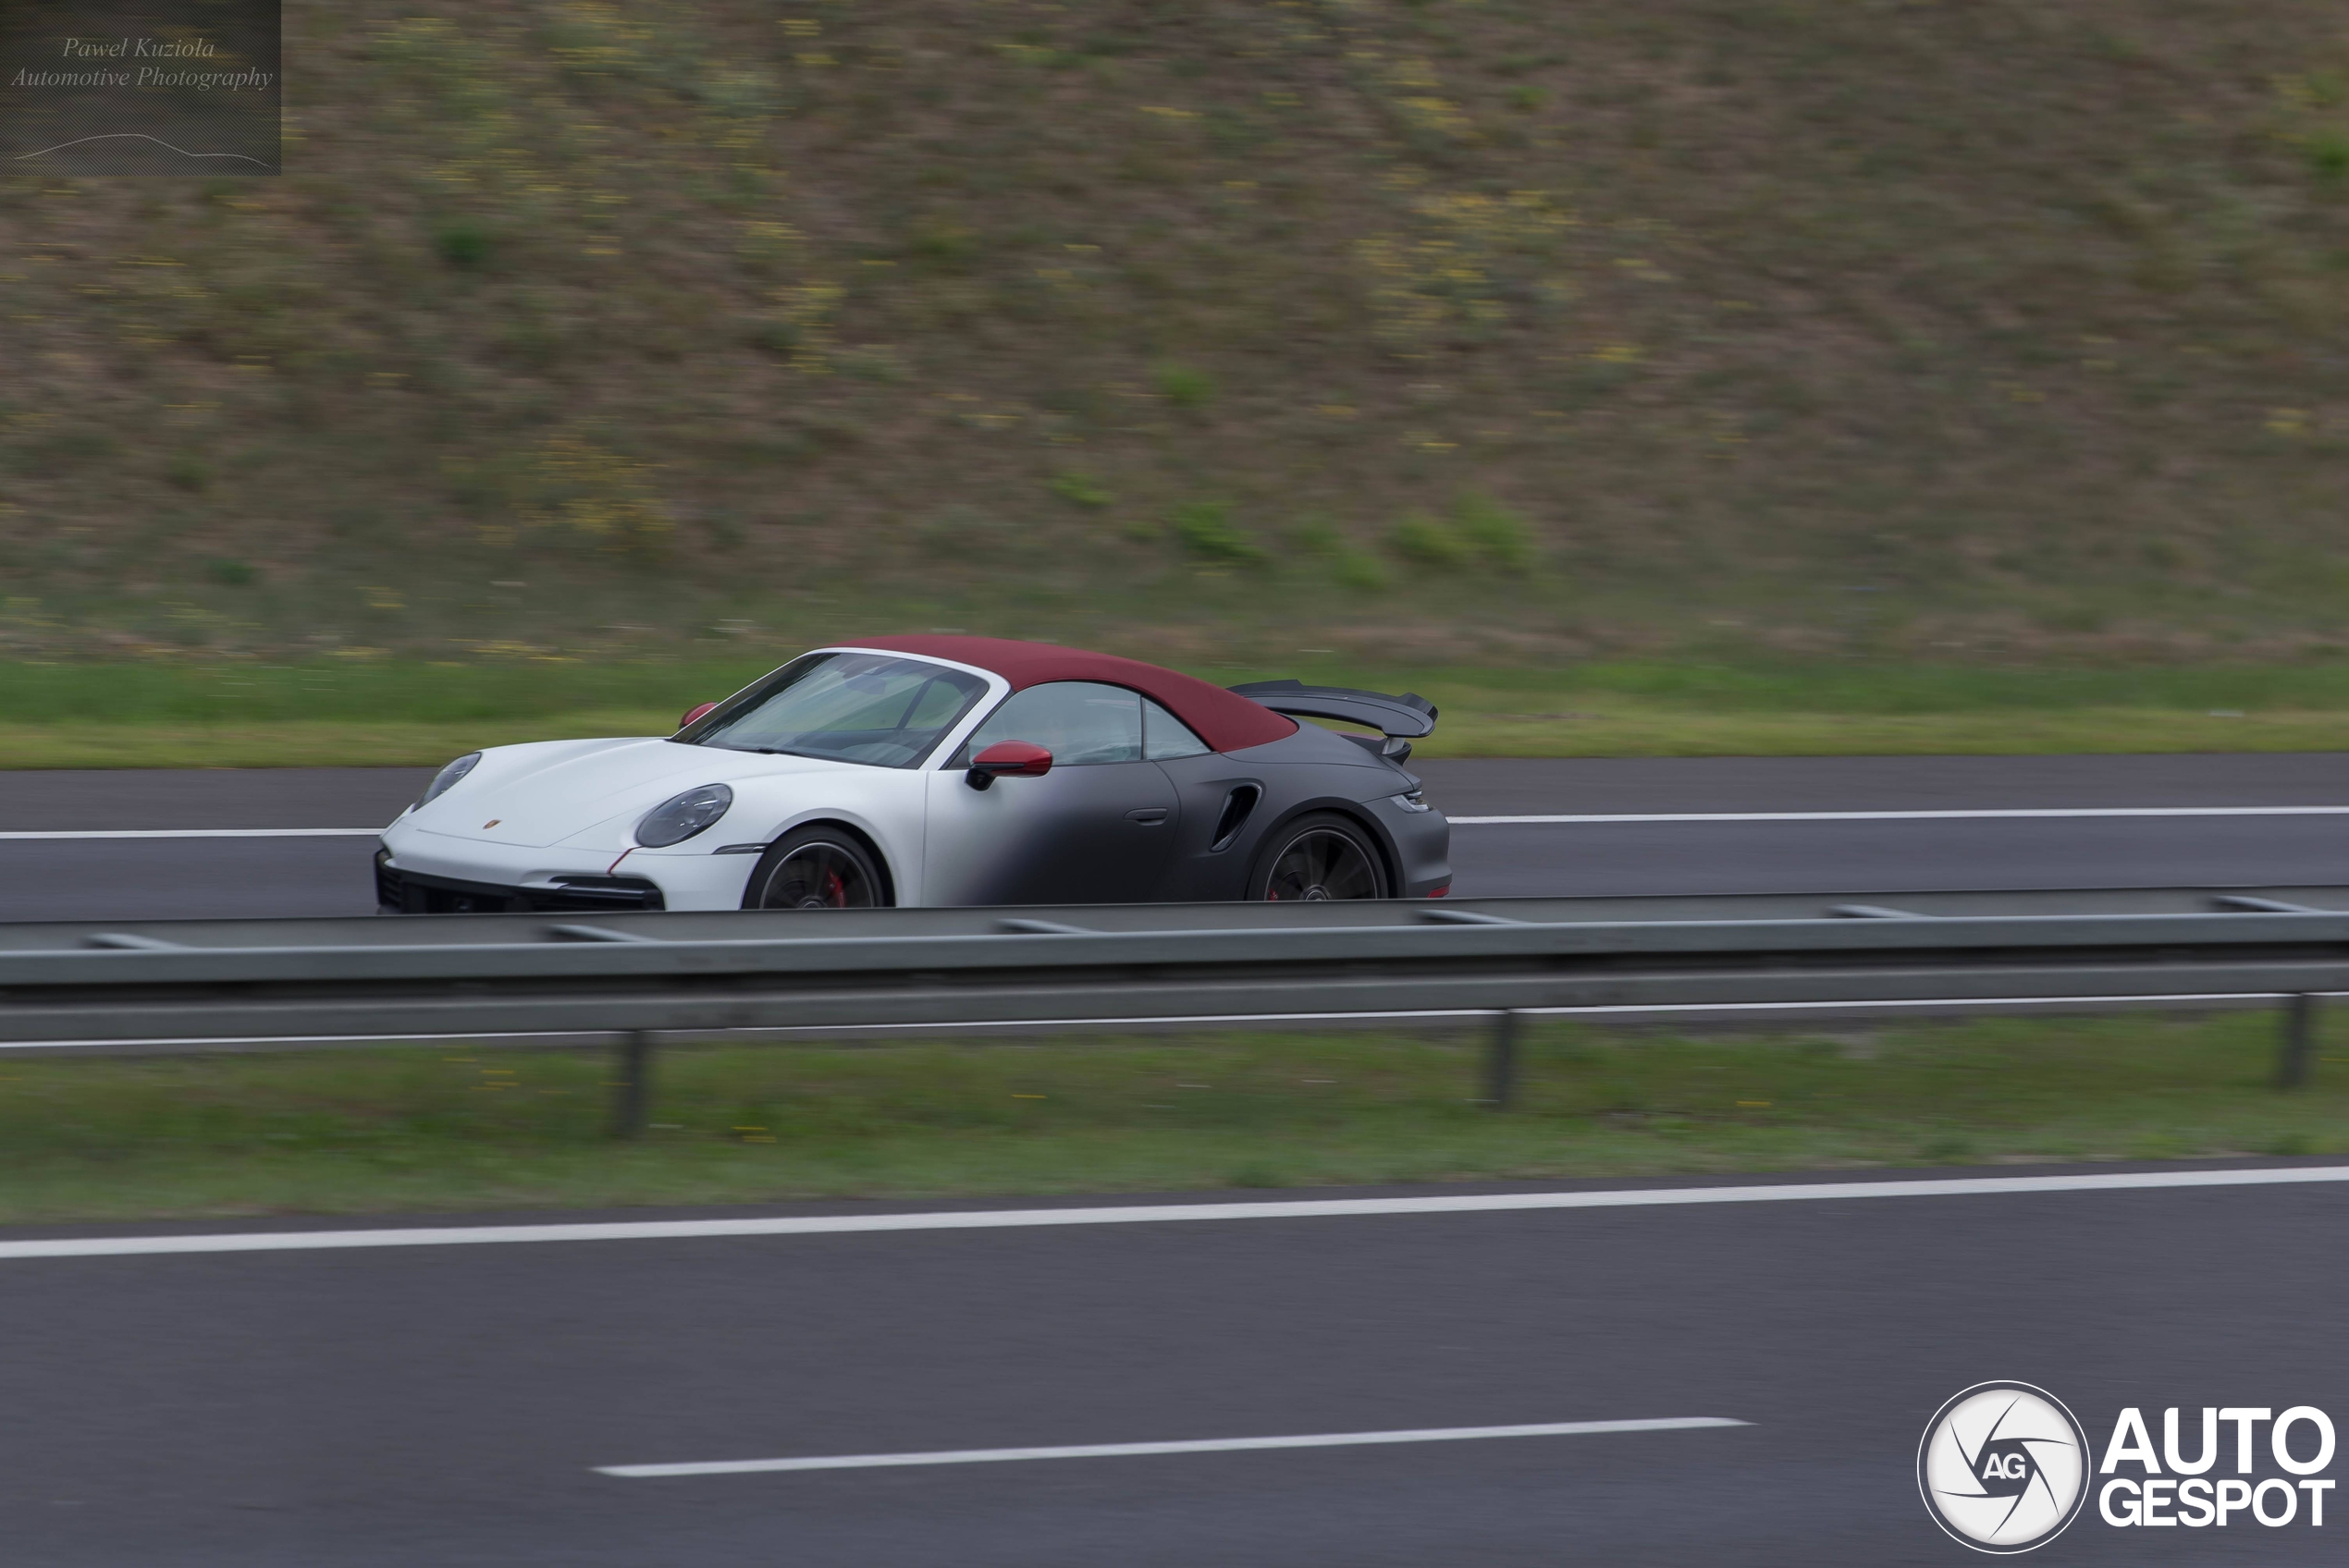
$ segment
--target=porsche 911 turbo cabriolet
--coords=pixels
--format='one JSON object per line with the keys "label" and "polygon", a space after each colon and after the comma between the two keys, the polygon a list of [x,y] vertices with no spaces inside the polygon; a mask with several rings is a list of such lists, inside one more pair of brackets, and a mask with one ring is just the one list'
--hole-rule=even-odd
{"label": "porsche 911 turbo cabriolet", "polygon": [[925,635],[854,640],[808,652],[725,700],[691,709],[673,736],[535,742],[490,748],[452,760],[384,834],[375,859],[379,907],[396,913],[758,909],[1438,897],[1449,891],[1448,826],[1405,767],[1412,740],[1433,731],[1437,710],[1421,698],[1275,681],[1226,688],[1146,663],[1049,644],[965,636]]}

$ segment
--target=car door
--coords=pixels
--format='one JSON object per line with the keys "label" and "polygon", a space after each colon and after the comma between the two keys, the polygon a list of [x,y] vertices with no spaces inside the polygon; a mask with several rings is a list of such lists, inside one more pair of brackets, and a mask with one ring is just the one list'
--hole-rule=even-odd
{"label": "car door", "polygon": [[[1065,681],[1033,686],[1008,697],[929,778],[924,901],[945,905],[1143,901],[1152,897],[1165,873],[1176,830],[1177,795],[1166,774],[1142,753],[1142,699],[1134,692],[1102,683]],[[1030,741],[1052,753],[1052,769],[1041,777],[1003,777],[983,790],[972,788],[965,777],[970,756],[1002,740]]]}

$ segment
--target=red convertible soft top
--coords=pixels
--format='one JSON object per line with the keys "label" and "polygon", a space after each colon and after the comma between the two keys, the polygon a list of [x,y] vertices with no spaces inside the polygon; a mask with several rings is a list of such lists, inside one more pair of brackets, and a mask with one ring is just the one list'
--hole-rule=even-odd
{"label": "red convertible soft top", "polygon": [[919,634],[844,640],[830,646],[867,648],[941,658],[992,671],[1006,680],[1013,690],[1062,680],[1095,681],[1129,688],[1157,701],[1192,729],[1214,752],[1226,753],[1274,741],[1296,732],[1297,724],[1256,702],[1200,680],[1143,662],[1047,643],[962,635]]}

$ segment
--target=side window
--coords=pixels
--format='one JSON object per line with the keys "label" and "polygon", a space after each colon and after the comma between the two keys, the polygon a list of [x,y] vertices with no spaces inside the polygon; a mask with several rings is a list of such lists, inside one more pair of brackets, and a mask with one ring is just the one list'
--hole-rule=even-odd
{"label": "side window", "polygon": [[1143,719],[1143,754],[1147,760],[1158,761],[1204,754],[1211,750],[1196,734],[1167,710],[1153,701],[1144,698],[1141,702]]}
{"label": "side window", "polygon": [[1070,681],[1039,685],[1013,694],[986,719],[958,751],[949,766],[967,766],[970,758],[997,741],[1020,740],[1041,745],[1052,753],[1054,766],[1142,761],[1142,699],[1134,692],[1100,683]]}

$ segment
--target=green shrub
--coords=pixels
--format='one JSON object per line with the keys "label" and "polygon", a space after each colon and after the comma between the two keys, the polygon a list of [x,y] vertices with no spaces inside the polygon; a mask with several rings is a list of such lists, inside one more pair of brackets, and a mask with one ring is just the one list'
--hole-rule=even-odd
{"label": "green shrub", "polygon": [[434,233],[434,246],[440,258],[453,265],[469,268],[479,266],[488,260],[493,248],[491,237],[484,227],[471,220],[457,220],[441,225]]}
{"label": "green shrub", "polygon": [[861,379],[887,384],[898,384],[907,380],[907,372],[902,361],[892,353],[884,349],[854,349],[838,357],[838,363],[844,372]]}
{"label": "green shrub", "polygon": [[1054,495],[1077,506],[1096,509],[1108,506],[1112,498],[1110,493],[1097,477],[1082,471],[1067,470],[1055,473],[1049,484]]}
{"label": "green shrub", "polygon": [[910,236],[904,250],[915,263],[934,271],[959,274],[971,271],[980,252],[978,236],[972,231],[955,224],[941,222],[922,226]]}
{"label": "green shrub", "polygon": [[1441,521],[1424,512],[1408,514],[1390,533],[1387,543],[1396,555],[1420,565],[1441,570],[1453,570],[1468,565],[1472,554],[1468,545]]}
{"label": "green shrub", "polygon": [[1524,570],[1533,565],[1534,554],[1530,530],[1522,520],[1485,496],[1471,492],[1463,496],[1454,508],[1454,518],[1457,537],[1492,567],[1512,570]]}
{"label": "green shrub", "polygon": [[1213,400],[1216,389],[1213,378],[1202,370],[1167,361],[1157,367],[1154,378],[1158,391],[1177,408],[1193,410],[1203,409]]}
{"label": "green shrub", "polygon": [[1345,538],[1327,520],[1311,516],[1288,530],[1288,542],[1298,553],[1319,558],[1334,557],[1345,548]]}
{"label": "green shrub", "polygon": [[1362,593],[1379,593],[1390,586],[1391,579],[1385,567],[1374,555],[1360,549],[1347,547],[1339,550],[1332,561],[1330,572],[1333,581],[1340,587]]}
{"label": "green shrub", "polygon": [[1176,538],[1189,553],[1205,559],[1231,563],[1261,561],[1266,554],[1253,537],[1232,522],[1226,504],[1215,501],[1197,501],[1177,508],[1169,520]]}
{"label": "green shrub", "polygon": [[232,586],[250,585],[255,579],[255,570],[250,564],[239,559],[223,558],[212,560],[207,566],[207,575],[215,582]]}
{"label": "green shrub", "polygon": [[2349,178],[2349,130],[2328,129],[2310,137],[2307,143],[2307,153],[2312,165],[2318,174],[2329,179]]}
{"label": "green shrub", "polygon": [[787,320],[771,319],[756,324],[749,331],[748,337],[753,346],[769,353],[787,358],[795,352],[801,342],[801,334],[796,325]]}
{"label": "green shrub", "polygon": [[165,476],[174,487],[192,493],[202,492],[209,487],[213,476],[211,468],[195,453],[182,452],[174,455],[168,461]]}

